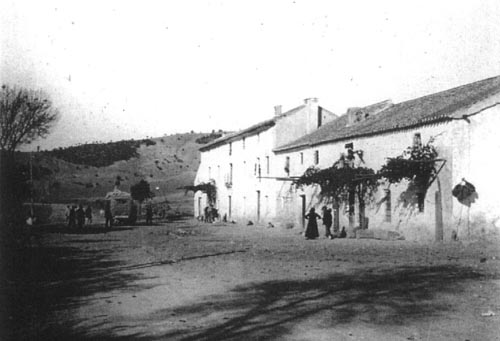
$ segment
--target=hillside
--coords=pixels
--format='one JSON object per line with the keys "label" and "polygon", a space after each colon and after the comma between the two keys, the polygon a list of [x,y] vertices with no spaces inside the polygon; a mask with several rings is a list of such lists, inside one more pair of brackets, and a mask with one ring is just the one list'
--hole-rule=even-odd
{"label": "hillside", "polygon": [[[90,144],[57,149],[33,154],[34,165],[48,170],[49,175],[45,176],[43,180],[35,182],[36,190],[35,201],[57,203],[69,203],[102,199],[106,193],[113,189],[117,178],[121,179],[119,189],[126,191],[130,191],[130,186],[143,179],[149,182],[152,190],[157,198],[165,198],[169,201],[172,208],[187,213],[192,213],[192,193],[186,194],[179,187],[192,184],[196,175],[200,160],[199,148],[221,134],[199,133],[185,133],[135,141],[123,141],[101,144]],[[27,164],[30,155],[23,153],[20,158]]]}

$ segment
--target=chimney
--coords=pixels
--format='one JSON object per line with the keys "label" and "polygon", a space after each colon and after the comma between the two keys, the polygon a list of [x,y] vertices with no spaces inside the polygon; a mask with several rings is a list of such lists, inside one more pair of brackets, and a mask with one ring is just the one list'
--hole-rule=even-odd
{"label": "chimney", "polygon": [[307,98],[303,100],[305,101],[304,102],[306,105],[317,104],[318,100],[318,98]]}
{"label": "chimney", "polygon": [[276,105],[275,107],[274,105],[275,115],[276,116],[278,116],[282,114],[282,106],[280,105]]}
{"label": "chimney", "polygon": [[359,113],[361,108],[357,107],[352,107],[347,109],[347,118],[348,120],[347,125],[350,126],[356,123],[356,118],[358,111]]}

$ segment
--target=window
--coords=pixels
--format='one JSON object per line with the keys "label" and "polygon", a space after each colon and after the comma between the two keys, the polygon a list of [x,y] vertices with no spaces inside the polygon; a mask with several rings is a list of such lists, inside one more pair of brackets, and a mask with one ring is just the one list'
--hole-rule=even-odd
{"label": "window", "polygon": [[317,120],[317,126],[318,128],[321,127],[322,123],[322,112],[321,107],[318,107]]}
{"label": "window", "polygon": [[303,165],[304,160],[303,153],[302,151],[300,154],[300,164]]}
{"label": "window", "polygon": [[232,155],[232,143],[229,143],[229,155]]}
{"label": "window", "polygon": [[290,174],[290,157],[287,156],[285,160],[285,165],[284,169],[288,177]]}
{"label": "window", "polygon": [[270,172],[270,161],[269,156],[266,156],[266,174],[269,174]]}
{"label": "window", "polygon": [[418,147],[422,146],[421,138],[421,134],[419,133],[415,133],[413,139],[413,145],[414,147]]}
{"label": "window", "polygon": [[314,163],[315,165],[319,164],[319,152],[317,149],[314,153]]}
{"label": "window", "polygon": [[229,172],[224,175],[224,181],[227,188],[232,188],[233,176],[233,165],[231,162],[229,165]]}
{"label": "window", "polygon": [[425,200],[425,193],[417,193],[418,208],[420,213],[424,212]]}

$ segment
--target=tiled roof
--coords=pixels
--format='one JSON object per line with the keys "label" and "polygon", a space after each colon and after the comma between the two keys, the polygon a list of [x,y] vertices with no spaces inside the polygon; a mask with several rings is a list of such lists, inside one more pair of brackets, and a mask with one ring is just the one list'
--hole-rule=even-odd
{"label": "tiled roof", "polygon": [[305,108],[305,105],[301,105],[299,106],[279,115],[274,117],[271,119],[258,123],[247,128],[221,137],[205,145],[198,150],[202,151],[206,151],[228,143],[243,139],[245,137],[252,136],[269,129],[275,125],[276,119],[288,116],[297,112]]}
{"label": "tiled roof", "polygon": [[[283,152],[294,149],[300,149],[330,142],[378,134],[446,121],[454,119],[453,115],[457,110],[469,107],[478,102],[500,92],[500,76],[497,76],[437,93],[393,105],[377,114],[369,117],[362,121],[348,126],[348,114],[343,115],[337,119],[324,125],[314,132],[285,145],[275,148],[274,152]],[[365,110],[370,107],[360,109]]]}

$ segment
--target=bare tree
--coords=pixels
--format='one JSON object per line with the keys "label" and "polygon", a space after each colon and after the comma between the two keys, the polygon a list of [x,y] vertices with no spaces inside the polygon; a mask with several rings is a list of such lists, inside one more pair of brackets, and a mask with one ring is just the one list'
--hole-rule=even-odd
{"label": "bare tree", "polygon": [[2,85],[0,93],[0,150],[3,152],[13,153],[20,145],[27,144],[40,137],[45,137],[56,120],[58,116],[57,110],[52,107],[52,103],[48,97],[41,91],[36,91]]}

